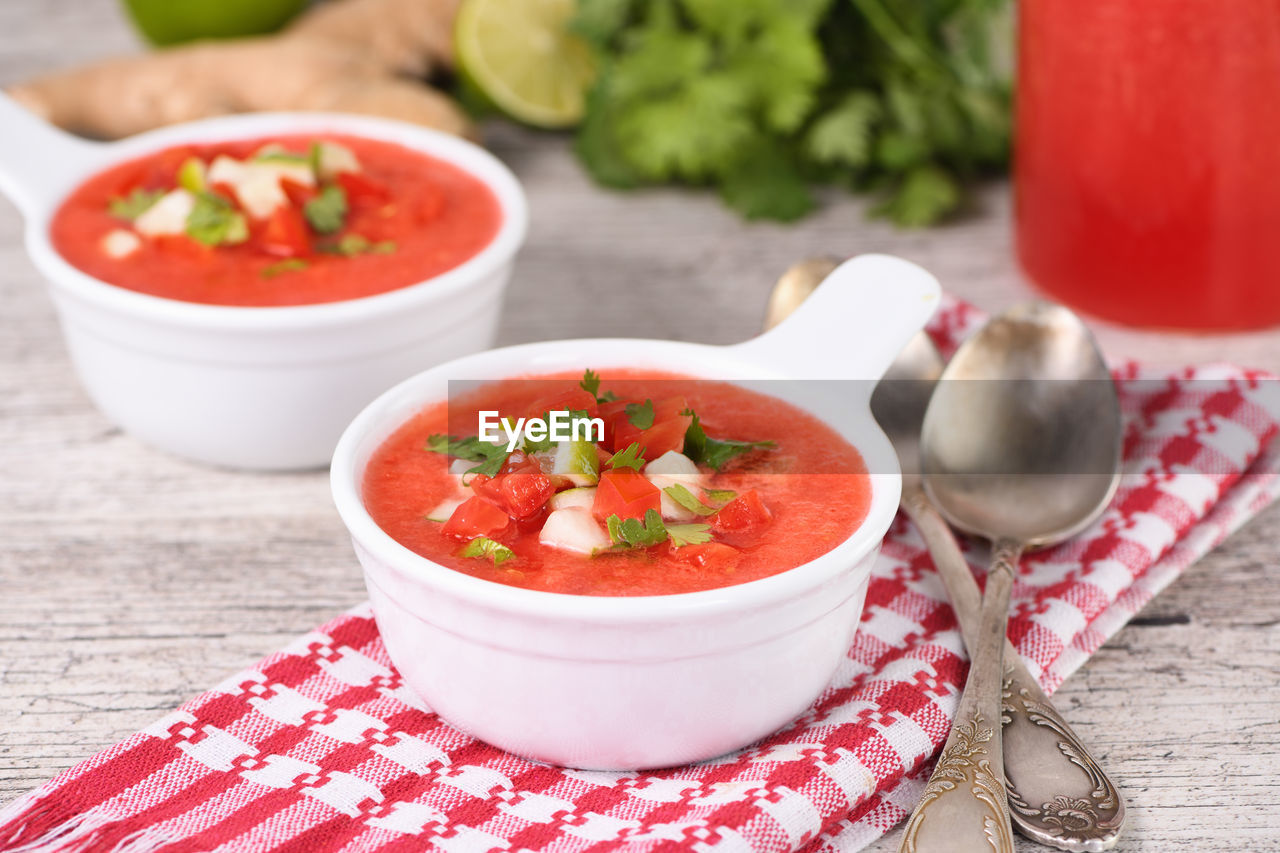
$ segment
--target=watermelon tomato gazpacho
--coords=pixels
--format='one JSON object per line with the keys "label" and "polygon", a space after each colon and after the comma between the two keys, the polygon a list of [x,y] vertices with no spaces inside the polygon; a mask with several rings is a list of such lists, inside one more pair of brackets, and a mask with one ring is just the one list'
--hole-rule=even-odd
{"label": "watermelon tomato gazpacho", "polygon": [[89,179],[69,196],[54,217],[50,233],[57,251],[72,265],[110,284],[145,293],[189,302],[241,306],[303,305],[364,297],[418,283],[455,267],[476,255],[495,238],[503,217],[496,196],[480,179],[449,163],[393,143],[327,133],[319,136],[288,136],[173,147],[108,169]]}
{"label": "watermelon tomato gazpacho", "polygon": [[469,575],[514,586],[561,593],[618,596],[684,593],[751,581],[801,565],[832,549],[855,531],[866,516],[871,496],[870,480],[860,453],[823,421],[779,399],[727,383],[656,372],[623,369],[597,374],[528,377],[489,384],[432,405],[403,425],[373,453],[362,482],[363,503],[375,522],[398,543],[433,561]]}

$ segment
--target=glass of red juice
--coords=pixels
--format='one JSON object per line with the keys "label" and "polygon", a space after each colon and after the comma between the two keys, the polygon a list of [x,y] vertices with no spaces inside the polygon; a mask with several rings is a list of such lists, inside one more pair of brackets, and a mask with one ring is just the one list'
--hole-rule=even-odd
{"label": "glass of red juice", "polygon": [[1017,250],[1023,267],[1036,284],[1052,296],[1098,317],[1138,326],[1211,330],[1258,328],[1280,323],[1280,0],[1023,0],[1019,6],[1019,53],[1015,181]]}

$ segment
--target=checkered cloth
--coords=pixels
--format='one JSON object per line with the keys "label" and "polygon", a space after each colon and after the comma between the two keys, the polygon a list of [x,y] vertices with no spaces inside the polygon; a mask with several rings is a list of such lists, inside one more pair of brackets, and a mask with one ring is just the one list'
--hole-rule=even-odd
{"label": "checkered cloth", "polygon": [[[0,815],[0,850],[228,851],[605,850],[621,847],[735,851],[854,850],[883,834],[907,814],[923,786],[955,712],[967,665],[955,618],[916,531],[900,516],[890,531],[871,581],[859,633],[832,684],[803,717],[768,739],[737,753],[698,765],[645,773],[582,772],[551,767],[514,757],[460,733],[437,718],[404,686],[387,657],[367,605],[341,616],[9,805]],[[1233,367],[1196,368],[1158,376],[1128,363],[1115,369],[1127,418],[1125,479],[1111,507],[1091,529],[1060,547],[1027,556],[1014,588],[1010,638],[1046,689],[1053,689],[1172,579],[1275,497],[1277,460],[1266,448],[1280,421],[1274,380]],[[930,327],[941,347],[948,351],[983,319],[969,306],[949,302]],[[968,554],[979,573],[986,554],[972,544]]]}

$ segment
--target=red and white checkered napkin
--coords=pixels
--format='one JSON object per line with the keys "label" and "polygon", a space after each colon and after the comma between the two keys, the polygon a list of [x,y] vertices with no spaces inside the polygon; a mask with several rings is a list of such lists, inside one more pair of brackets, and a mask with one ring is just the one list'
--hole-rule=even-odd
{"label": "red and white checkered napkin", "polygon": [[[343,615],[10,805],[0,815],[0,849],[325,851],[410,850],[603,850],[621,846],[702,850],[854,850],[882,834],[907,814],[927,778],[931,758],[945,740],[966,670],[960,637],[940,583],[914,531],[900,517],[890,533],[869,589],[860,632],[833,684],[802,719],[758,745],[705,764],[640,774],[571,771],[524,761],[457,732],[418,704],[391,667],[367,606]],[[1111,508],[1090,530],[1060,547],[1028,556],[1015,588],[1010,637],[1046,688],[1055,687],[1175,576],[1276,496],[1277,458],[1264,451],[1280,420],[1271,377],[1228,367],[1193,369],[1158,377],[1129,364],[1116,370],[1127,416],[1127,477]],[[950,302],[931,327],[940,344],[948,350],[981,320],[973,308]]]}

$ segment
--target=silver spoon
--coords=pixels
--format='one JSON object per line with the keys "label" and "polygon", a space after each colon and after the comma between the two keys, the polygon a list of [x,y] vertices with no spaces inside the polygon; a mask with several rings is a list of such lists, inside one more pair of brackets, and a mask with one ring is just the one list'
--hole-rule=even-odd
{"label": "silver spoon", "polygon": [[[1071,851],[1104,851],[1116,845],[1126,814],[1122,796],[1080,739],[1057,712],[1010,645],[1004,651],[1003,764],[1013,821],[1025,835],[1052,846]],[[976,647],[981,598],[979,590],[953,534],[923,490],[919,464],[919,441],[927,405],[944,367],[943,359],[927,335],[921,333],[912,339],[874,391],[871,401],[873,414],[895,448],[903,473],[902,507],[922,535],[947,590],[968,647]],[[781,321],[840,263],[837,258],[817,257],[795,264],[781,277],[772,294],[766,328]]]}
{"label": "silver spoon", "polygon": [[1002,712],[1003,657],[1010,591],[1019,558],[1025,549],[1052,545],[1079,532],[1101,514],[1118,485],[1122,434],[1118,397],[1107,368],[1088,329],[1069,310],[1042,302],[1015,307],[992,320],[957,351],[934,391],[925,416],[920,446],[925,488],[933,504],[954,527],[991,540],[993,549],[968,679],[950,735],[921,800],[907,823],[899,850],[912,853],[1014,850],[1004,782],[1001,730],[995,727]]}

